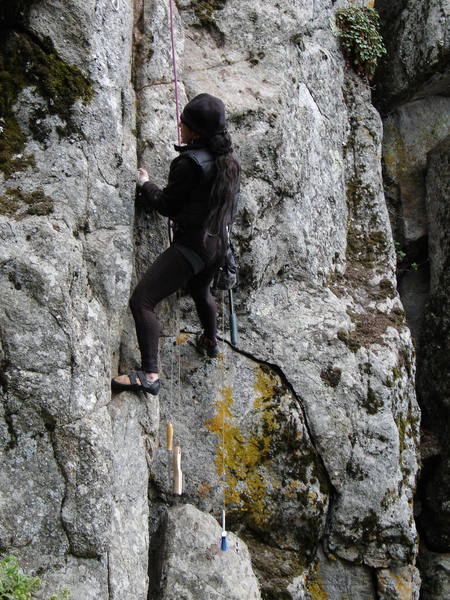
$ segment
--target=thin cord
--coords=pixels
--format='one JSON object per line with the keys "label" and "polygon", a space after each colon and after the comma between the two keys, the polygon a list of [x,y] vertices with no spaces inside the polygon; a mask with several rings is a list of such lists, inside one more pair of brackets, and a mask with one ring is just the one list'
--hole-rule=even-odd
{"label": "thin cord", "polygon": [[179,340],[177,346],[178,344],[178,397],[177,395],[178,401],[178,407],[180,410],[182,405],[181,398],[181,340]]}
{"label": "thin cord", "polygon": [[176,51],[175,31],[173,13],[173,4],[172,0],[169,0],[169,15],[170,31],[172,54],[172,60],[173,76],[175,97],[176,111],[176,125],[178,144],[179,146],[181,143],[180,130],[178,125],[180,116],[179,104],[178,83],[177,74]]}
{"label": "thin cord", "polygon": [[173,392],[173,388],[174,368],[174,348],[176,337],[176,333],[174,336],[174,340],[171,345],[171,359],[170,380],[170,398],[173,399],[174,397]]}
{"label": "thin cord", "polygon": [[[224,291],[221,291],[221,305],[222,327],[222,354],[223,356],[221,365],[222,385],[223,394],[225,394],[225,379],[226,357],[225,330],[225,310]],[[226,449],[225,440],[225,403],[222,409],[222,421],[221,425],[222,431],[222,476],[223,498],[223,506],[222,504],[223,515],[225,515],[226,505],[225,492],[226,494],[225,456]]]}

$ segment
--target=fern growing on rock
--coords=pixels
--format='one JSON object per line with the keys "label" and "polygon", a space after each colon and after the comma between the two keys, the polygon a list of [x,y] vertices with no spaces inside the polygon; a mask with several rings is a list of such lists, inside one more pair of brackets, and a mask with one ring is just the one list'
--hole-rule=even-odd
{"label": "fern growing on rock", "polygon": [[338,35],[340,39],[343,52],[347,60],[357,73],[369,80],[373,78],[379,59],[387,52],[380,31],[380,22],[378,13],[374,8],[362,7],[351,7],[337,11],[336,16],[336,23],[338,27]]}

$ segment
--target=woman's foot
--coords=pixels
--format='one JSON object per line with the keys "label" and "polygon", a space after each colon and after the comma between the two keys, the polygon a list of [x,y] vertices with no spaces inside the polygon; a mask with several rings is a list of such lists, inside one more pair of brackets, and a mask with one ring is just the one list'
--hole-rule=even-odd
{"label": "woman's foot", "polygon": [[154,395],[158,394],[160,387],[160,381],[157,373],[146,373],[142,371],[118,376],[111,380],[111,389],[118,392],[123,391],[142,391]]}
{"label": "woman's foot", "polygon": [[206,353],[208,357],[212,358],[216,358],[219,354],[219,350],[216,338],[212,339],[207,338],[204,333],[199,333],[201,334],[197,334],[196,341],[196,347],[199,352],[204,355]]}

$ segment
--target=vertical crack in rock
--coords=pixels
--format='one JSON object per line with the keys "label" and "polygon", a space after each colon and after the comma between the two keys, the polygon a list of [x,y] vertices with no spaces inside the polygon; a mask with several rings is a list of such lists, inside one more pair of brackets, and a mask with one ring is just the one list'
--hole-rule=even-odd
{"label": "vertical crack in rock", "polygon": [[302,399],[288,379],[282,368],[278,365],[265,360],[254,355],[240,348],[233,346],[226,339],[225,341],[232,351],[248,358],[255,362],[256,364],[265,365],[275,371],[286,386],[290,391],[296,400],[301,410],[307,431],[313,446],[320,460],[325,473],[327,477],[327,484],[330,490],[336,492],[325,464],[316,445],[314,436],[310,426],[308,416]]}
{"label": "vertical crack in rock", "polygon": [[9,451],[17,447],[18,440],[18,436],[14,426],[14,414],[8,407],[4,402],[4,416],[10,438],[10,439],[6,447]]}
{"label": "vertical crack in rock", "polygon": [[108,551],[106,552],[107,570],[107,584],[108,596],[108,600],[113,600],[114,598],[112,589],[111,578],[111,573],[110,556],[110,552]]}
{"label": "vertical crack in rock", "polygon": [[54,459],[59,471],[61,478],[64,483],[64,490],[61,501],[59,516],[60,523],[66,537],[70,552],[72,552],[71,548],[70,533],[68,530],[63,514],[64,507],[67,496],[68,481],[66,471],[58,453],[55,429],[56,429],[54,420],[44,421],[48,434]]}

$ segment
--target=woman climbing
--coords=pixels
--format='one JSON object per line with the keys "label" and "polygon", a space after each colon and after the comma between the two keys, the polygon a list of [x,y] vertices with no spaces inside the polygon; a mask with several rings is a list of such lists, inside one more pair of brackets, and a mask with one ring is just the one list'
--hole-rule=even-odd
{"label": "woman climbing", "polygon": [[130,305],[134,319],[141,356],[141,371],[112,378],[112,389],[116,391],[131,390],[141,390],[156,395],[159,391],[158,359],[159,327],[154,310],[160,301],[181,288],[185,287],[193,299],[203,330],[196,338],[197,349],[211,357],[217,356],[217,310],[215,301],[210,291],[212,280],[223,259],[227,245],[227,228],[231,222],[235,206],[235,199],[239,189],[240,167],[233,153],[231,139],[226,129],[225,110],[223,101],[206,93],[197,96],[186,105],[180,117],[181,145],[174,148],[181,154],[171,162],[167,186],[161,190],[151,182],[145,169],[138,169],[138,184],[148,205],[173,221],[173,241],[168,249],[159,256],[145,274],[136,287],[130,301]]}

